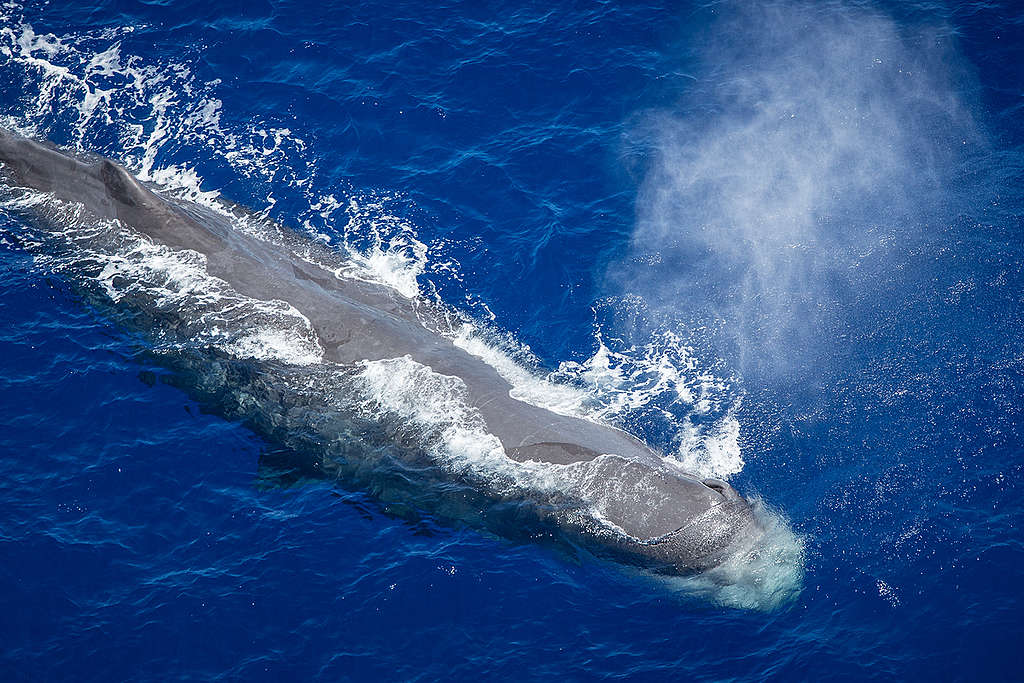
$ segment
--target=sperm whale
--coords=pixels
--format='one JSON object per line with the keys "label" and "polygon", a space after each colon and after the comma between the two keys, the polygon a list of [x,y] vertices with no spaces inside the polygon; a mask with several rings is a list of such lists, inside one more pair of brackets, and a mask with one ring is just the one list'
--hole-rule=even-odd
{"label": "sperm whale", "polygon": [[[282,227],[277,240],[236,228],[227,217],[143,183],[114,160],[59,148],[0,128],[0,175],[10,191],[33,192],[47,200],[73,206],[90,221],[115,226],[171,253],[195,255],[208,278],[240,300],[283,306],[308,322],[309,333],[321,355],[314,365],[295,369],[277,360],[235,362],[229,354],[179,353],[178,368],[190,371],[192,390],[219,405],[226,417],[242,417],[271,439],[277,438],[290,448],[318,453],[324,470],[366,471],[368,462],[396,461],[408,499],[419,506],[416,491],[427,478],[450,477],[454,486],[436,488],[434,509],[491,529],[489,509],[515,504],[515,519],[525,524],[534,522],[599,555],[624,563],[680,575],[719,564],[736,543],[761,532],[749,503],[726,482],[693,476],[622,430],[573,415],[562,414],[514,397],[511,385],[496,368],[440,332],[430,301],[405,296],[388,286],[346,274],[315,255],[330,248]],[[458,401],[429,406],[442,423],[458,410],[474,419],[479,441],[496,440],[487,463],[440,463],[427,446],[428,429],[409,427],[410,410],[382,407],[356,412],[354,399],[342,400],[325,390],[287,389],[301,384],[282,379],[302,375],[307,388],[315,377],[344,377],[350,384],[374,380],[385,395],[399,370],[413,376],[413,402],[417,383],[440,383],[457,393]],[[166,305],[155,315],[152,301],[141,295],[115,301],[152,325],[181,331],[183,340],[196,333],[193,304]],[[217,324],[245,328],[249,319],[224,316]],[[368,484],[388,500],[401,499],[389,486]],[[47,214],[43,200],[32,205],[28,213]],[[508,473],[500,486],[488,469]]]}

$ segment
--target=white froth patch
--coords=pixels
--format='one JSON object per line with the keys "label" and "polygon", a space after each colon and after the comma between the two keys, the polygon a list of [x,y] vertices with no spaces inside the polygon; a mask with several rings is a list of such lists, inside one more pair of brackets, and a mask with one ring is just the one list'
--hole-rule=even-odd
{"label": "white froth patch", "polygon": [[484,340],[473,325],[467,323],[462,326],[454,337],[453,342],[456,346],[479,358],[495,369],[499,375],[512,385],[511,397],[565,415],[581,417],[588,417],[584,405],[588,398],[588,393],[569,385],[554,383],[543,377],[539,377],[514,359],[510,355]]}
{"label": "white froth patch", "polygon": [[680,446],[674,458],[683,469],[703,477],[725,479],[740,472],[745,464],[739,443],[740,427],[738,419],[732,414],[728,414],[715,423],[712,429],[703,431],[691,424],[685,426],[680,435]]}
{"label": "white froth patch", "polygon": [[601,332],[597,331],[594,336],[598,347],[592,357],[581,363],[563,362],[558,369],[558,377],[578,378],[591,387],[601,400],[603,414],[611,416],[627,414],[657,403],[680,404],[699,414],[705,414],[714,409],[726,392],[725,383],[714,375],[701,371],[691,351],[680,336],[668,330],[641,347],[632,346],[624,350],[612,350],[606,343]]}
{"label": "white froth patch", "polygon": [[305,365],[321,362],[323,351],[308,319],[287,302],[255,300],[237,293],[225,282],[207,273],[205,256],[193,251],[172,249],[153,243],[141,236],[125,234],[123,252],[92,256],[106,260],[97,280],[115,303],[126,296],[143,297],[156,309],[194,318],[187,321],[193,335],[186,342],[199,342],[219,347],[237,357]]}
{"label": "white froth patch", "polygon": [[[426,271],[428,247],[417,238],[415,230],[406,221],[389,213],[385,206],[388,197],[363,201],[351,199],[346,206],[347,222],[342,228],[343,240],[342,247],[351,262],[337,272],[338,276],[365,280],[385,285],[395,290],[405,297],[412,299],[420,295],[419,277]],[[327,219],[341,206],[332,195],[322,206],[322,215]]]}
{"label": "white froth patch", "polygon": [[[727,478],[742,471],[744,461],[739,443],[740,425],[736,415],[740,404],[730,393],[727,384],[710,373],[700,371],[696,361],[678,335],[666,332],[639,350],[613,351],[606,344],[599,330],[595,334],[598,350],[584,362],[563,362],[556,371],[543,375],[528,368],[516,356],[531,357],[529,349],[520,345],[508,351],[499,346],[515,345],[514,340],[496,340],[468,322],[453,335],[453,343],[492,366],[512,387],[510,394],[519,400],[563,414],[612,425],[629,423],[634,416],[653,412],[665,422],[672,433],[671,461],[686,470],[705,477]],[[694,416],[714,418],[695,422]]]}
{"label": "white froth patch", "polygon": [[353,261],[374,275],[376,280],[394,289],[407,298],[416,298],[419,294],[418,277],[424,270],[426,248],[423,243],[392,238],[386,245],[379,243],[365,252],[351,250],[349,254]]}
{"label": "white froth patch", "polygon": [[[335,243],[338,231],[342,234],[339,246],[348,261],[341,267],[329,268],[340,278],[361,280],[387,286],[410,300],[422,295],[419,279],[425,272],[428,264],[428,246],[418,239],[415,228],[407,221],[390,213],[387,204],[395,198],[387,195],[352,197],[342,201],[330,193],[310,200],[311,217],[303,220],[303,226],[312,237],[324,243]],[[340,228],[332,227],[340,222]],[[338,213],[343,214],[338,221]]]}
{"label": "white froth patch", "polygon": [[200,189],[201,179],[194,169],[160,165],[163,152],[195,145],[228,162],[239,175],[269,183],[298,187],[308,185],[314,171],[309,160],[305,169],[296,168],[295,157],[308,158],[306,144],[287,127],[254,121],[241,131],[226,129],[222,123],[223,104],[214,92],[220,80],[198,81],[186,63],[169,62],[157,63],[124,52],[120,39],[135,29],[129,26],[79,32],[60,36],[52,34],[40,35],[22,18],[12,14],[18,10],[11,5],[0,14],[0,63],[23,78],[33,96],[23,101],[22,118],[40,128],[36,133],[47,137],[54,113],[73,111],[77,116],[70,135],[79,149],[104,153],[104,147],[88,140],[91,129],[117,133],[117,140],[108,150],[145,181],[155,182],[199,202],[209,201],[208,193]]}
{"label": "white froth patch", "polygon": [[356,380],[366,400],[365,408],[371,412],[383,411],[397,416],[421,431],[431,442],[433,454],[457,472],[483,474],[493,479],[508,473],[516,464],[506,456],[499,439],[488,432],[481,415],[465,402],[466,388],[460,378],[442,375],[406,356],[398,358],[364,362]]}
{"label": "white froth patch", "polygon": [[549,492],[574,490],[583,493],[593,480],[597,462],[568,465],[514,461],[507,456],[499,439],[488,431],[480,412],[466,402],[466,387],[460,378],[441,374],[407,356],[398,358],[364,362],[356,380],[365,401],[363,409],[370,414],[384,413],[394,415],[419,432],[437,462],[460,474],[501,492],[520,491]]}
{"label": "white froth patch", "polygon": [[725,380],[701,369],[691,350],[679,335],[665,330],[642,346],[613,351],[598,330],[596,337],[598,348],[591,358],[581,363],[563,362],[553,376],[582,382],[591,389],[596,416],[607,421],[625,423],[638,415],[647,420],[657,418],[671,433],[670,458],[683,468],[701,476],[727,478],[742,470],[744,462],[739,444],[740,426],[736,416],[740,403]]}
{"label": "white froth patch", "polygon": [[688,353],[681,354],[679,359],[671,359],[667,353],[651,353],[651,349],[645,349],[644,363],[637,364],[629,354],[610,351],[599,332],[597,336],[598,348],[590,359],[579,365],[564,363],[561,368],[563,372],[575,372],[588,383],[604,395],[607,408],[612,413],[626,412],[638,409],[650,402],[651,397],[672,391],[678,400],[690,404],[694,404],[694,397],[686,373],[693,370],[694,364]]}
{"label": "white froth patch", "polygon": [[308,335],[299,334],[292,330],[270,329],[262,329],[226,345],[225,349],[237,357],[243,357],[261,361],[272,360],[292,365],[313,365],[323,361],[323,352],[319,344],[313,344]]}
{"label": "white froth patch", "polygon": [[169,166],[141,171],[137,176],[140,180],[156,183],[164,191],[179,199],[183,199],[215,210],[226,215],[221,206],[217,201],[220,196],[220,192],[215,190],[205,190],[201,187],[203,180],[194,169],[169,165]]}

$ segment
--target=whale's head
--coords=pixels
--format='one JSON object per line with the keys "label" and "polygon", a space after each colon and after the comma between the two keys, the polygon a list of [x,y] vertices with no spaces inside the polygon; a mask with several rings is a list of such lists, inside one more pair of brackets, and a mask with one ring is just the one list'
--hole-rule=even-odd
{"label": "whale's head", "polygon": [[[680,525],[668,532],[642,540],[640,553],[658,569],[671,573],[683,573],[711,568],[725,560],[741,546],[762,535],[764,531],[754,513],[753,506],[726,482],[714,479],[704,479],[687,485],[694,490],[690,498],[680,500],[678,507],[670,506],[669,511],[686,512],[680,515]],[[709,495],[697,486],[702,486],[713,493]]]}
{"label": "whale's head", "polygon": [[605,456],[594,462],[593,475],[583,487],[595,518],[587,531],[599,548],[598,554],[608,554],[625,563],[642,566],[661,573],[687,574],[711,568],[726,560],[737,548],[763,535],[763,530],[750,503],[726,482],[715,479],[703,479],[669,466],[661,467],[611,456]]}

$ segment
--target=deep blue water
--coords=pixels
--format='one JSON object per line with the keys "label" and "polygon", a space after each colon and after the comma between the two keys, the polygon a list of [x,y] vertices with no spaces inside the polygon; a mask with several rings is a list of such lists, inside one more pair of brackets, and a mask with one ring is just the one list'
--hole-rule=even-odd
{"label": "deep blue water", "polygon": [[[279,446],[209,412],[167,381],[134,335],[84,300],[73,278],[42,265],[14,216],[4,214],[0,255],[0,675],[4,680],[569,678],[1020,680],[1022,676],[1024,301],[1024,177],[1024,12],[1012,2],[829,2],[655,4],[224,2],[31,3],[2,9],[0,99],[4,124],[119,159],[144,176],[175,185],[190,179],[290,226],[342,238],[372,254],[376,237],[426,245],[418,285],[532,350],[541,368],[593,367],[602,347],[628,378],[615,391],[646,401],[614,413],[619,424],[761,499],[786,519],[803,544],[801,588],[780,606],[753,610],[675,591],[602,562],[496,538],[447,519],[395,517],[368,493],[327,482],[269,486],[260,472]],[[706,399],[707,406],[646,383],[665,375]]]}

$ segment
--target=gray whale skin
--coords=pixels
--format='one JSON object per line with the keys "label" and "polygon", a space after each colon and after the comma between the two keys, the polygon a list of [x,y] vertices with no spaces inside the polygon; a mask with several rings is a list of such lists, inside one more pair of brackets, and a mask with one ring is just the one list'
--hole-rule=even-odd
{"label": "gray whale skin", "polygon": [[[342,365],[407,356],[440,374],[457,377],[465,384],[466,403],[479,412],[489,432],[499,439],[507,457],[516,462],[533,461],[543,467],[590,468],[586,493],[573,493],[571,504],[542,499],[518,501],[517,520],[539,521],[546,531],[527,536],[561,535],[569,543],[618,562],[671,574],[688,574],[718,565],[739,544],[763,533],[749,503],[724,481],[699,479],[672,466],[643,443],[620,430],[583,419],[558,414],[510,397],[511,386],[493,367],[427,327],[416,314],[416,303],[381,285],[343,277],[251,236],[204,219],[201,215],[155,193],[118,164],[107,159],[73,154],[0,128],[0,159],[4,181],[13,188],[26,188],[51,194],[61,201],[77,203],[99,219],[113,219],[172,249],[189,249],[205,255],[208,271],[253,300],[284,300],[308,318],[325,351],[325,361]],[[499,496],[484,492],[469,508],[503,504]],[[600,518],[589,511],[600,507]]]}

